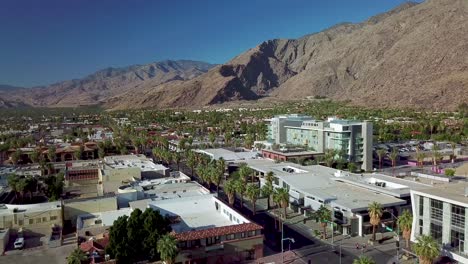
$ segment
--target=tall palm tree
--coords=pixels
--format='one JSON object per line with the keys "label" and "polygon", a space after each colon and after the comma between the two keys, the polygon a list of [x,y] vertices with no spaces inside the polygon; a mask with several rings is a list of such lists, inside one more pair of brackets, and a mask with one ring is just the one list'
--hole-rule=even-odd
{"label": "tall palm tree", "polygon": [[325,152],[324,158],[325,162],[328,167],[332,167],[335,161],[335,157],[337,153],[338,152],[334,149],[327,149]]}
{"label": "tall palm tree", "polygon": [[367,256],[360,256],[359,258],[355,259],[354,258],[353,264],[376,264],[376,262],[371,258]]}
{"label": "tall palm tree", "polygon": [[411,237],[411,232],[413,217],[411,213],[407,210],[404,210],[402,214],[399,217],[397,222],[400,230],[402,231],[403,237],[405,239],[406,243],[406,248],[410,249],[409,248],[409,241]]}
{"label": "tall palm tree", "polygon": [[78,249],[73,250],[70,255],[66,258],[67,260],[67,264],[80,264],[84,263],[88,261],[88,259],[86,255],[81,249],[77,248]]}
{"label": "tall palm tree", "polygon": [[196,155],[192,152],[191,151],[188,153],[187,160],[187,165],[190,167],[191,171],[191,176],[194,177],[194,169],[197,165],[197,160]]}
{"label": "tall palm tree", "polygon": [[247,177],[250,176],[252,177],[251,179],[253,183],[253,171],[246,163],[241,163],[239,167],[239,174],[242,180],[246,183],[247,181]]}
{"label": "tall palm tree", "polygon": [[418,153],[416,154],[416,158],[418,163],[417,165],[420,167],[423,167],[424,165],[424,159],[426,158],[426,154],[423,152]]}
{"label": "tall palm tree", "polygon": [[383,164],[383,159],[387,152],[385,149],[379,149],[378,148],[377,153],[379,160],[379,169],[382,170]]}
{"label": "tall palm tree", "polygon": [[289,204],[289,191],[285,188],[276,188],[274,194],[273,194],[275,202],[279,205],[284,209],[284,219],[288,218],[287,217],[287,208]]}
{"label": "tall palm tree", "polygon": [[236,184],[236,180],[232,179],[228,179],[224,185],[224,191],[226,194],[228,198],[228,201],[231,206],[233,206],[235,201]]}
{"label": "tall palm tree", "polygon": [[217,192],[219,196],[219,186],[220,182],[224,179],[224,175],[226,168],[226,163],[224,159],[222,158],[221,158],[217,161],[217,165],[216,169],[218,174],[219,183],[218,181],[217,188]]}
{"label": "tall palm tree", "polygon": [[237,179],[236,181],[235,179],[235,184],[236,194],[237,192],[240,196],[241,201],[240,206],[242,209],[243,205],[243,199],[244,193],[246,189],[246,185],[241,179]]}
{"label": "tall palm tree", "polygon": [[219,166],[217,162],[215,161],[211,164],[210,164],[208,168],[211,182],[215,184],[216,186],[217,193],[219,196],[219,187],[223,178],[224,174],[224,172],[223,170],[223,174],[221,174],[218,166]]}
{"label": "tall palm tree", "polygon": [[392,162],[392,174],[394,177],[395,167],[396,167],[396,163],[398,156],[398,150],[397,152],[396,148],[393,148],[392,152],[390,154],[390,158]]}
{"label": "tall palm tree", "polygon": [[256,213],[256,202],[260,194],[260,189],[257,185],[253,185],[251,184],[247,186],[246,190],[246,194],[249,200],[252,202],[253,214],[254,216]]}
{"label": "tall palm tree", "polygon": [[15,195],[15,199],[17,199],[18,187],[17,189],[18,185],[19,179],[17,175],[13,174],[12,174],[8,176],[7,181],[10,188],[14,193]]}
{"label": "tall palm tree", "polygon": [[376,202],[371,202],[373,203],[369,204],[368,211],[370,218],[370,222],[373,227],[373,239],[371,240],[375,241],[376,239],[376,226],[378,226],[380,222],[382,214],[383,214],[382,206],[380,203]]}
{"label": "tall palm tree", "polygon": [[440,255],[440,249],[435,239],[430,236],[426,235],[421,235],[417,238],[416,242],[413,246],[414,253],[419,257],[419,263],[424,264],[432,264],[435,259]]}
{"label": "tall palm tree", "polygon": [[172,235],[168,234],[164,235],[158,240],[157,245],[157,251],[160,255],[161,259],[165,261],[165,263],[170,264],[174,263],[174,261],[177,255],[178,251],[177,245],[177,241]]}
{"label": "tall palm tree", "polygon": [[438,168],[438,164],[439,162],[443,157],[439,150],[439,148],[438,146],[434,144],[432,150],[432,157],[433,161],[434,169],[436,169]]}
{"label": "tall palm tree", "polygon": [[267,197],[267,210],[271,209],[270,208],[270,200],[271,196],[273,193],[273,187],[272,183],[267,181],[265,185],[262,187],[261,191],[262,195]]}
{"label": "tall palm tree", "polygon": [[320,225],[322,226],[323,230],[324,237],[325,239],[327,238],[326,231],[327,223],[331,221],[332,219],[332,215],[330,210],[323,205],[321,205],[319,209],[314,213],[314,217],[318,220],[320,221]]}

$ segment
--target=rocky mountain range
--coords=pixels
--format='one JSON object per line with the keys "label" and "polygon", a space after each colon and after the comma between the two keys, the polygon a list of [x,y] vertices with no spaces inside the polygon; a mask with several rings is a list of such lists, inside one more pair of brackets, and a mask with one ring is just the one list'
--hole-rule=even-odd
{"label": "rocky mountain range", "polygon": [[326,30],[297,39],[279,39],[269,40],[239,55],[223,65],[207,65],[190,68],[176,74],[162,71],[167,77],[156,78],[149,68],[157,66],[138,66],[134,69],[114,69],[101,71],[84,79],[64,82],[46,87],[36,88],[31,92],[16,90],[0,91],[0,99],[32,105],[50,106],[99,103],[110,109],[184,107],[202,106],[240,100],[273,99],[303,99],[308,97],[323,96],[337,100],[346,100],[354,104],[375,107],[404,107],[430,109],[451,110],[468,100],[468,0],[428,0],[420,4],[406,3],[388,12],[373,17],[361,23],[342,23]]}
{"label": "rocky mountain range", "polygon": [[113,96],[126,92],[130,93],[134,96],[140,94],[141,90],[146,87],[140,84],[151,85],[158,85],[173,81],[181,81],[188,80],[207,72],[211,68],[216,65],[198,61],[180,60],[174,61],[169,60],[143,65],[134,65],[122,68],[107,68],[96,72],[82,79],[76,79],[68,81],[59,82],[45,87],[23,88],[13,87],[5,85],[0,85],[0,108],[3,100],[3,107],[20,104],[34,106],[59,107],[101,104]]}

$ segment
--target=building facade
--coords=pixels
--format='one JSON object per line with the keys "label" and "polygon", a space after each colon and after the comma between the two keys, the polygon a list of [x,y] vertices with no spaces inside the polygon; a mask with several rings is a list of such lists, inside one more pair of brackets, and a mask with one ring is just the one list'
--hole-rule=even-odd
{"label": "building facade", "polygon": [[319,153],[323,153],[328,149],[332,149],[343,152],[347,160],[361,165],[361,169],[368,171],[372,169],[372,145],[373,127],[371,122],[350,120],[343,120],[329,117],[327,121],[314,120],[311,116],[295,115],[285,115],[283,116],[276,116],[268,120],[268,141],[278,144],[300,145]]}
{"label": "building facade", "polygon": [[466,220],[468,217],[468,189],[464,183],[456,183],[454,184],[449,184],[439,187],[416,191],[411,191],[412,206],[413,212],[413,223],[412,228],[411,239],[414,243],[419,235],[429,235],[435,239],[440,245],[442,254],[448,256],[461,263],[468,263],[468,244],[464,241],[468,236],[468,224]]}

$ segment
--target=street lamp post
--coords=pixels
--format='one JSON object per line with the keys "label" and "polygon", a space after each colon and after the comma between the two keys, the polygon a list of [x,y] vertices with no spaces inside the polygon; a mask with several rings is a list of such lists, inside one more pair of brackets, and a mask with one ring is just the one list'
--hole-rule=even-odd
{"label": "street lamp post", "polygon": [[[396,232],[391,228],[382,223],[382,227],[383,227],[388,231],[396,233],[396,241],[398,242],[398,246],[396,250],[397,256],[397,263],[400,263],[399,256],[399,250],[400,234],[399,227],[397,223],[397,230]],[[385,210],[385,212],[387,212],[391,214],[391,216],[397,220],[398,220],[398,216],[397,218],[393,213],[388,210]]]}
{"label": "street lamp post", "polygon": [[295,243],[295,242],[294,238],[288,238],[290,237],[284,238],[284,222],[282,222],[282,227],[281,231],[282,229],[281,242],[281,251],[282,259],[282,263],[284,263],[284,248],[283,243],[285,240],[289,240],[289,250],[290,252],[290,247],[291,243]]}

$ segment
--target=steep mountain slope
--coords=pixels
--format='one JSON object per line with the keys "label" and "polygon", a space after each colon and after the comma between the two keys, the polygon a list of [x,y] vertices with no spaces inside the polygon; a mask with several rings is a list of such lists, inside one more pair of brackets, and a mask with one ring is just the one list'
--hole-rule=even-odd
{"label": "steep mountain slope", "polygon": [[6,90],[0,91],[0,97],[7,98],[9,102],[23,102],[32,106],[65,106],[88,105],[97,104],[109,98],[128,91],[134,94],[139,94],[138,88],[141,83],[146,82],[157,85],[176,80],[188,80],[207,72],[213,65],[204,62],[190,61],[186,60],[174,61],[169,60],[145,65],[135,65],[123,68],[109,68],[101,70],[86,77],[85,78],[61,82],[44,87],[37,87],[30,89],[24,89]]}
{"label": "steep mountain slope", "polygon": [[305,36],[296,40],[278,39],[267,41],[224,64],[213,68],[207,73],[187,82],[172,82],[161,85],[141,85],[144,93],[137,98],[126,95],[113,98],[106,103],[109,108],[164,107],[198,106],[242,99],[256,99],[263,96],[296,99],[319,95],[339,100],[350,100],[356,104],[370,106],[410,107],[440,109],[454,109],[458,104],[468,101],[468,61],[465,55],[468,51],[468,0],[430,0],[420,4],[406,3],[386,13],[375,16],[360,24],[342,23],[322,32]]}

